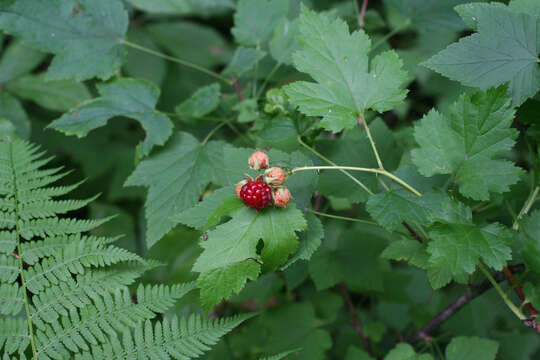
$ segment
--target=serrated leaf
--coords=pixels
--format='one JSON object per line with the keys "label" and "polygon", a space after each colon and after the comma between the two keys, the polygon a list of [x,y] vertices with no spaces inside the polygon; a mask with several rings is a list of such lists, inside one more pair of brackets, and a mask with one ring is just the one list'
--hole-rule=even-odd
{"label": "serrated leaf", "polygon": [[399,343],[385,356],[384,360],[433,360],[432,356],[428,354],[417,354],[412,346],[406,343]]}
{"label": "serrated leaf", "polygon": [[235,5],[233,0],[154,0],[151,2],[144,0],[128,0],[132,5],[139,9],[152,14],[186,15],[193,14],[207,16],[221,13],[234,8]]}
{"label": "serrated leaf", "polygon": [[258,263],[252,260],[247,260],[224,267],[211,270],[200,275],[197,283],[201,290],[200,296],[203,310],[209,312],[215,304],[219,304],[222,299],[228,299],[234,293],[239,293],[244,287],[248,280],[256,280],[259,275],[261,267]]}
{"label": "serrated leaf", "polygon": [[433,288],[439,288],[445,285],[454,278],[462,278],[475,272],[477,262],[480,258],[488,265],[496,270],[500,270],[506,265],[506,261],[511,259],[511,250],[509,246],[512,236],[508,229],[496,223],[492,223],[483,228],[479,228],[472,224],[444,224],[435,226],[429,234],[432,240],[428,244],[427,250],[430,255],[428,273]]}
{"label": "serrated leaf", "polygon": [[85,136],[91,131],[106,124],[109,119],[118,116],[124,116],[138,120],[146,132],[146,137],[142,145],[142,153],[147,156],[154,146],[164,144],[171,134],[173,125],[168,117],[155,109],[160,92],[159,88],[147,81],[140,79],[120,78],[111,82],[98,85],[98,90],[101,96],[78,106],[54,121],[48,126],[69,135]]}
{"label": "serrated leaf", "polygon": [[429,255],[426,250],[426,246],[414,240],[403,237],[399,241],[394,241],[382,252],[381,256],[382,258],[408,262],[412,265],[416,266],[422,269],[426,269],[428,266]]}
{"label": "serrated leaf", "polygon": [[491,89],[486,92],[478,92],[471,96],[467,95],[462,95],[457,102],[452,105],[447,117],[434,110],[430,111],[415,127],[415,139],[421,147],[412,151],[412,161],[418,166],[420,173],[426,176],[431,176],[435,174],[453,174],[462,194],[476,200],[488,200],[490,192],[501,193],[509,190],[509,186],[517,182],[522,171],[510,162],[505,160],[494,160],[493,157],[501,152],[510,150],[515,142],[518,132],[510,127],[513,121],[514,111],[510,105],[510,101],[506,96],[506,85],[495,89]]}
{"label": "serrated leaf", "polygon": [[144,186],[149,188],[145,206],[145,214],[147,221],[146,241],[149,247],[156,243],[161,237],[175,226],[178,222],[172,221],[169,217],[192,207],[196,204],[205,187],[213,180],[220,184],[217,166],[223,163],[221,143],[211,141],[206,144],[202,144],[190,134],[179,131],[170,141],[162,152],[141,162],[126,181],[125,186]]}
{"label": "serrated leaf", "polygon": [[468,337],[460,336],[452,339],[452,340],[445,350],[447,360],[495,360],[499,345],[496,341],[475,337]]}
{"label": "serrated leaf", "polygon": [[234,26],[231,31],[234,36],[237,43],[247,46],[254,46],[261,45],[269,40],[276,26],[281,19],[286,16],[289,9],[289,0],[240,0],[237,5],[236,12],[234,16]]}
{"label": "serrated leaf", "polygon": [[47,75],[48,79],[55,80],[73,78],[77,80],[83,80],[96,77],[106,80],[111,77],[121,66],[126,56],[126,50],[121,43],[128,26],[128,16],[120,0],[59,0],[55,2],[44,0],[18,0],[16,1],[3,1],[0,5],[0,28],[6,32],[20,37],[27,44],[39,50],[52,53],[56,55],[48,69]]}
{"label": "serrated leaf", "polygon": [[254,67],[256,63],[266,56],[266,52],[253,48],[248,48],[240,46],[235,51],[231,60],[223,72],[223,75],[230,76],[234,76],[239,77],[246,73],[251,71]]}
{"label": "serrated leaf", "polygon": [[46,81],[44,73],[39,75],[28,75],[21,77],[6,84],[6,89],[13,94],[27,100],[32,100],[41,106],[52,110],[65,111],[75,107],[91,97],[89,92],[85,85],[82,83],[71,80]]}
{"label": "serrated leaf", "polygon": [[540,273],[540,210],[536,210],[529,215],[520,220],[520,230],[525,236],[525,242],[521,253],[528,267],[536,273]]}
{"label": "serrated leaf", "polygon": [[538,1],[534,0],[512,0],[508,5],[510,9],[516,12],[520,12],[533,15],[540,17],[540,4]]}
{"label": "serrated leaf", "polygon": [[230,214],[244,206],[242,202],[236,198],[234,186],[227,186],[215,191],[194,207],[172,216],[171,220],[177,223],[181,223],[197,229],[203,231],[217,225],[222,217]]}
{"label": "serrated leaf", "polygon": [[485,89],[509,82],[513,105],[520,105],[528,98],[534,96],[540,88],[540,70],[539,66],[540,40],[540,18],[531,14],[518,13],[502,6],[495,4],[488,6],[481,6],[475,14],[478,19],[478,32],[470,36],[461,39],[425,62],[425,66],[465,85]]}
{"label": "serrated leaf", "polygon": [[421,224],[431,224],[441,212],[441,205],[447,198],[444,194],[436,192],[427,193],[420,197],[404,189],[398,189],[376,194],[370,197],[365,207],[373,219],[386,229],[393,230],[404,221]]}
{"label": "serrated leaf", "polygon": [[284,270],[299,260],[310,260],[312,256],[317,250],[321,246],[322,240],[324,237],[324,229],[320,220],[314,215],[310,213],[306,213],[305,215],[307,222],[307,230],[301,233],[299,239],[299,244],[297,252],[289,260],[283,267]]}
{"label": "serrated leaf", "polygon": [[292,64],[292,54],[300,48],[296,38],[299,34],[299,23],[297,19],[290,21],[284,17],[277,25],[274,30],[272,39],[271,39],[269,47],[271,56],[279,63],[290,65]]}
{"label": "serrated leaf", "polygon": [[381,112],[389,110],[401,103],[408,91],[401,88],[407,74],[401,69],[402,63],[395,52],[388,51],[378,55],[369,63],[368,54],[372,43],[361,29],[350,34],[347,24],[341,19],[332,20],[324,14],[318,14],[304,7],[299,19],[301,36],[297,37],[302,49],[293,55],[295,67],[300,71],[309,74],[316,82],[301,81],[288,85],[284,89],[291,103],[298,106],[301,112],[309,116],[322,116],[321,127],[334,132],[354,127],[357,123],[357,118],[369,109]]}
{"label": "serrated leaf", "polygon": [[[369,233],[367,229],[358,229],[354,230],[349,230],[335,241],[331,243],[325,242],[312,257],[308,265],[310,274],[318,290],[326,289],[337,284],[342,281],[353,288],[358,291],[383,291],[383,283],[382,266],[384,261],[379,259],[379,256],[387,242],[381,237]],[[350,274],[356,274],[352,278]]]}
{"label": "serrated leaf", "polygon": [[203,117],[216,109],[220,102],[221,89],[219,83],[215,83],[199,88],[196,92],[191,95],[191,97],[184,101],[175,108],[175,112],[181,115],[197,118]]}

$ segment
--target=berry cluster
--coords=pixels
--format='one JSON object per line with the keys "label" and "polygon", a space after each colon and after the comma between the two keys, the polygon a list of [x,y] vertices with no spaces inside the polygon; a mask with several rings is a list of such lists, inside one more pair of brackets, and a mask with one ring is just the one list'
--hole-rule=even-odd
{"label": "berry cluster", "polygon": [[279,167],[269,167],[269,159],[267,154],[261,151],[255,151],[250,157],[248,163],[251,168],[258,171],[264,170],[264,175],[261,175],[254,179],[247,174],[246,179],[240,182],[236,185],[236,195],[243,201],[246,206],[251,207],[257,210],[263,209],[271,203],[275,206],[285,208],[289,202],[291,196],[289,191],[283,184],[288,176],[287,172]]}

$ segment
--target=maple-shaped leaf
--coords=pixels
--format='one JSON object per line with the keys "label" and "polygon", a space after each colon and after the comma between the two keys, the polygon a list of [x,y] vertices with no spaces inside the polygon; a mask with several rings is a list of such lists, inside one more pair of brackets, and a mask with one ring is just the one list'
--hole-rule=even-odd
{"label": "maple-shaped leaf", "polygon": [[302,6],[302,14],[299,19],[300,35],[298,39],[302,49],[293,55],[294,64],[299,71],[309,74],[316,82],[299,81],[289,85],[284,88],[292,104],[297,105],[301,112],[309,116],[322,116],[321,127],[335,132],[354,127],[357,123],[357,118],[369,109],[381,112],[389,110],[403,101],[408,91],[401,87],[406,79],[406,73],[402,69],[402,62],[394,51],[388,51],[378,55],[369,63],[370,39],[362,29],[351,33],[346,22],[340,19],[332,20],[326,15],[317,13]]}
{"label": "maple-shaped leaf", "polygon": [[84,102],[53,122],[48,126],[69,135],[86,136],[91,130],[105,125],[111,117],[122,116],[138,120],[146,132],[146,137],[141,146],[141,152],[147,156],[155,145],[163,145],[172,133],[173,124],[166,115],[156,110],[155,107],[161,90],[147,80],[126,78],[120,78],[111,82],[97,85],[101,97]]}
{"label": "maple-shaped leaf", "polygon": [[417,354],[414,349],[410,344],[404,343],[399,343],[385,356],[384,360],[433,360],[433,357],[429,354]]}
{"label": "maple-shaped leaf", "polygon": [[478,337],[470,337],[460,336],[452,339],[446,348],[445,353],[447,360],[496,360],[499,346],[498,342],[491,340]]}
{"label": "maple-shaped leaf", "polygon": [[506,95],[506,85],[483,92],[477,92],[471,96],[463,95],[450,108],[449,112],[446,116],[434,110],[430,111],[415,127],[414,136],[421,148],[412,151],[412,159],[422,175],[429,176],[436,174],[452,174],[459,186],[459,190],[463,195],[476,200],[488,200],[490,192],[501,193],[509,190],[509,186],[517,182],[523,171],[507,160],[494,159],[495,155],[511,149],[518,134],[517,130],[510,128],[513,120],[514,112]]}
{"label": "maple-shaped leaf", "polygon": [[520,106],[526,99],[535,95],[540,88],[540,68],[539,64],[540,42],[540,17],[535,14],[521,12],[496,3],[474,7],[474,16],[467,18],[471,12],[466,10],[469,4],[460,6],[458,11],[467,23],[471,23],[470,18],[479,32],[463,38],[447,47],[424,63],[425,66],[465,85],[485,89],[509,82],[513,103]]}
{"label": "maple-shaped leaf", "polygon": [[202,145],[198,140],[188,133],[178,132],[169,142],[163,151],[141,162],[127,180],[125,186],[144,186],[149,188],[145,206],[145,213],[147,221],[146,240],[149,248],[156,243],[161,237],[175,226],[178,222],[170,219],[171,215],[177,214],[195,205],[206,186],[213,181],[221,183],[218,178],[219,174],[219,165],[223,163],[222,146],[220,142],[211,141]]}
{"label": "maple-shaped leaf", "polygon": [[[296,208],[292,203],[285,209],[270,207],[257,211],[249,207],[244,207],[233,214],[231,220],[219,226],[207,233],[208,239],[202,242],[203,252],[197,260],[193,267],[193,271],[201,273],[199,280],[199,285],[202,289],[201,295],[210,294],[211,298],[203,298],[202,301],[209,307],[223,298],[229,297],[233,290],[237,292],[241,289],[247,278],[253,278],[255,273],[253,266],[243,265],[237,265],[248,260],[252,260],[262,264],[264,270],[274,270],[285,263],[288,257],[295,252],[298,246],[298,237],[297,232],[307,229],[307,223],[301,211]],[[239,278],[232,278],[227,271],[232,268]],[[219,284],[226,275],[229,283],[227,286]],[[263,244],[262,252],[258,253],[257,247],[261,239]],[[235,200],[240,203],[239,199]]]}
{"label": "maple-shaped leaf", "polygon": [[127,30],[128,24],[128,15],[123,6],[122,2],[118,0],[59,0],[55,1],[39,0],[0,1],[0,28],[7,33],[17,36],[24,40],[26,44],[42,51],[56,54],[47,72],[48,79],[55,80],[73,78],[81,80],[97,77],[105,80],[111,77],[120,67],[125,59],[127,52],[121,42]]}
{"label": "maple-shaped leaf", "polygon": [[511,251],[509,244],[512,239],[512,233],[502,225],[493,223],[481,228],[469,222],[436,225],[429,234],[431,239],[426,250],[430,255],[428,269],[428,275],[430,282],[434,288],[439,288],[447,284],[453,279],[463,279],[474,272],[477,264],[480,259],[495,270],[500,270],[506,265],[506,261],[511,259]]}

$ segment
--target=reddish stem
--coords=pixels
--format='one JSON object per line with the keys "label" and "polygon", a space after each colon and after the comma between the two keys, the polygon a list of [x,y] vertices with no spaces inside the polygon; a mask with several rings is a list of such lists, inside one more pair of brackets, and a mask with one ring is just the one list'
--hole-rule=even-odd
{"label": "reddish stem", "polygon": [[[519,298],[522,302],[526,300],[526,299],[525,295],[521,286],[511,271],[508,267],[504,267],[503,272],[508,282],[512,287]],[[535,317],[539,313],[529,301],[525,305],[531,316]]]}
{"label": "reddish stem", "polygon": [[354,329],[360,337],[363,344],[366,350],[370,356],[374,356],[373,355],[371,347],[371,344],[368,338],[364,335],[361,323],[356,311],[354,304],[352,302],[351,297],[345,284],[340,282],[340,287],[342,295],[348,306],[349,313],[350,313],[353,319],[353,327]]}
{"label": "reddish stem", "polygon": [[358,25],[358,29],[362,29],[363,28],[365,24],[364,20],[367,7],[368,3],[368,0],[363,0],[363,1],[360,14],[359,16]]}
{"label": "reddish stem", "polygon": [[402,224],[409,232],[412,237],[418,241],[418,242],[423,243],[423,238],[410,226],[407,222],[403,221]]}
{"label": "reddish stem", "polygon": [[232,84],[238,97],[240,101],[242,101],[244,100],[241,91],[240,87],[237,81],[236,77],[232,76],[231,79]]}

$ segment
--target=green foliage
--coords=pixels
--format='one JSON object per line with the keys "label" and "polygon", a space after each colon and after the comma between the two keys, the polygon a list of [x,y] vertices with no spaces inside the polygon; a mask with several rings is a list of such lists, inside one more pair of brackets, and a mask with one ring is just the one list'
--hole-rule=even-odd
{"label": "green foliage", "polygon": [[[540,357],[536,314],[540,308],[540,59],[540,5],[538,0],[481,1],[473,0],[390,0],[378,1],[309,0],[0,0],[0,360],[98,359],[307,360],[456,360],[535,359]],[[266,153],[271,167],[281,167],[288,176],[282,185],[269,184],[277,195],[287,189],[292,197],[284,209],[277,202],[258,210],[247,207],[236,194],[243,179],[265,180],[265,169],[250,169],[248,159],[256,149]]]}

